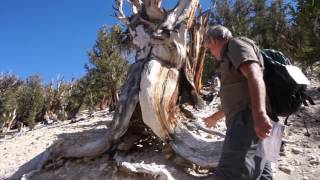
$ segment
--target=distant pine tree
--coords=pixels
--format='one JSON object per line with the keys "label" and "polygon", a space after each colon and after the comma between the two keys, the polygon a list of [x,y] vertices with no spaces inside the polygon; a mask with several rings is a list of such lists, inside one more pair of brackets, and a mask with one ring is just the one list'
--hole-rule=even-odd
{"label": "distant pine tree", "polygon": [[42,109],[44,105],[44,93],[41,78],[39,75],[34,75],[29,77],[28,77],[19,90],[17,102],[18,102],[17,119],[18,121],[23,123],[27,125],[32,128],[36,125],[37,122],[42,121],[42,119],[36,119],[41,112]]}
{"label": "distant pine tree", "polygon": [[113,26],[111,29],[104,27],[99,30],[98,37],[93,49],[88,53],[90,63],[86,67],[88,73],[89,83],[89,87],[87,96],[86,104],[90,106],[94,106],[99,105],[101,109],[105,109],[108,105],[112,109],[114,109],[118,101],[118,94],[125,80],[129,65],[128,61],[124,58],[123,54],[128,50],[127,45],[122,42],[123,36],[120,26]]}
{"label": "distant pine tree", "polygon": [[304,66],[311,66],[311,67],[315,65],[319,67],[320,65],[320,6],[320,1],[304,0],[296,0],[297,7],[291,9],[293,20],[291,32],[291,41],[293,45],[291,50],[293,55],[295,59],[299,60]]}
{"label": "distant pine tree", "polygon": [[10,130],[14,125],[14,123],[16,115],[16,111],[18,107],[17,98],[17,94],[18,90],[23,82],[16,75],[10,74],[1,74],[0,77],[0,132]]}

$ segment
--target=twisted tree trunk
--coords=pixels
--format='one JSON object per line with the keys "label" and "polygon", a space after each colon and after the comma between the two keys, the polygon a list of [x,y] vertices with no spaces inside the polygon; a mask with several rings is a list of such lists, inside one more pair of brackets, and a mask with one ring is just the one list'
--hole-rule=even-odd
{"label": "twisted tree trunk", "polygon": [[208,13],[202,13],[199,7],[199,0],[180,0],[174,9],[165,12],[161,7],[162,0],[130,0],[133,10],[133,15],[129,17],[125,16],[122,10],[123,0],[117,0],[117,8],[118,16],[126,25],[130,34],[133,44],[136,48],[136,61],[131,66],[128,73],[128,78],[124,85],[110,128],[103,138],[85,145],[57,143],[47,151],[37,157],[30,163],[30,167],[36,165],[30,169],[27,165],[15,174],[18,176],[33,169],[39,169],[50,160],[62,158],[93,157],[107,151],[119,148],[119,143],[131,127],[137,125],[129,122],[137,119],[144,122],[152,131],[158,137],[169,144],[175,152],[193,163],[206,167],[216,167],[222,146],[222,141],[214,141],[200,137],[190,131],[186,125],[196,122],[196,117],[183,107],[188,104],[200,109],[204,103],[199,95],[204,59],[206,48],[202,47],[204,34],[208,24]]}

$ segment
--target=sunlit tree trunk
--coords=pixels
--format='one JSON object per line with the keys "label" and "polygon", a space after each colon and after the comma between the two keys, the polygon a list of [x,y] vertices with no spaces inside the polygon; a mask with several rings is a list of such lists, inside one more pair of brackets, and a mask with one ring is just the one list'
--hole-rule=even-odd
{"label": "sunlit tree trunk", "polygon": [[53,145],[48,152],[43,153],[42,162],[37,163],[39,168],[51,159],[61,158],[94,157],[111,149],[118,149],[120,144],[126,140],[127,144],[133,144],[134,138],[130,138],[133,130],[136,136],[142,133],[134,127],[144,124],[149,127],[156,136],[170,145],[175,152],[191,162],[206,167],[213,167],[217,165],[223,141],[216,142],[199,137],[188,130],[186,123],[195,122],[196,118],[182,106],[189,104],[198,109],[205,105],[199,94],[201,87],[201,77],[203,69],[204,54],[206,50],[203,45],[203,39],[208,23],[208,13],[203,13],[199,7],[199,0],[180,0],[172,11],[164,11],[161,6],[163,0],[130,0],[133,10],[133,15],[129,17],[125,16],[122,10],[122,0],[117,0],[117,15],[124,23],[128,29],[129,38],[136,49],[136,60],[129,69],[127,79],[118,100],[116,91],[112,92],[113,101],[119,101],[112,122],[108,131],[103,138],[85,145],[73,144]]}

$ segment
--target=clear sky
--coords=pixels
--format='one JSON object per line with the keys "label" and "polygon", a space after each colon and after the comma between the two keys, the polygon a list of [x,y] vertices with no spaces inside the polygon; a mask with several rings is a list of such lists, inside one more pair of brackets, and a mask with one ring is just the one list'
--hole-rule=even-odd
{"label": "clear sky", "polygon": [[[115,12],[112,8],[113,0],[0,0],[0,72],[10,72],[16,74],[21,78],[25,78],[36,73],[40,74],[45,82],[56,79],[58,75],[62,76],[69,81],[72,77],[78,78],[85,74],[84,64],[88,62],[87,52],[92,48],[96,39],[98,29],[104,25],[110,25],[115,24],[119,21],[111,16]],[[168,0],[164,0],[165,7],[172,7],[178,1]],[[206,10],[209,6],[211,0],[200,0]]]}

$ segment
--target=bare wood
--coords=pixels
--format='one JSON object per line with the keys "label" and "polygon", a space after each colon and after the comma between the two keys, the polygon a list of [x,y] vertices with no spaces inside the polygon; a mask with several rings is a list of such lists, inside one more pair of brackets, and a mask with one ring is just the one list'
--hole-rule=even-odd
{"label": "bare wood", "polygon": [[[128,78],[121,93],[118,105],[114,114],[113,120],[107,133],[102,137],[93,142],[85,144],[58,142],[33,160],[28,163],[30,166],[22,168],[16,173],[20,176],[32,170],[41,169],[48,161],[63,158],[95,157],[111,149],[115,149],[122,137],[127,133],[133,113],[138,103],[141,105],[141,116],[144,123],[152,129],[153,133],[163,140],[168,141],[174,151],[186,159],[201,166],[208,167],[215,167],[218,162],[222,146],[222,141],[215,141],[198,136],[191,132],[183,122],[190,120],[190,117],[179,110],[179,103],[178,99],[185,93],[189,95],[187,104],[193,101],[202,101],[198,93],[201,87],[201,79],[205,49],[202,45],[204,32],[207,26],[208,16],[205,15],[195,18],[195,14],[198,9],[199,0],[180,0],[174,9],[166,13],[161,7],[162,0],[129,0],[133,7],[133,14],[130,18],[126,17],[123,11],[123,0],[117,0],[117,16],[127,27],[136,50],[136,62],[132,64],[128,73]],[[152,167],[146,165],[122,163],[122,165],[134,171],[155,174],[170,180],[170,176],[163,171],[156,170]],[[192,33],[192,43],[189,42],[188,33]],[[186,78],[184,82],[181,79]]]}
{"label": "bare wood", "polygon": [[2,114],[4,121],[0,130],[2,131],[2,134],[6,134],[7,132],[11,130],[14,120],[15,122],[16,114],[16,109],[13,110],[13,111],[6,114],[7,113]]}
{"label": "bare wood", "polygon": [[13,112],[9,114],[9,118],[8,129],[9,131],[11,129],[14,121],[15,121],[16,115],[16,110],[15,108]]}
{"label": "bare wood", "polygon": [[151,21],[161,20],[165,15],[165,14],[162,8],[161,9],[162,0],[143,0],[143,5],[144,3],[146,13]]}
{"label": "bare wood", "polygon": [[133,163],[126,160],[125,157],[122,156],[117,153],[115,156],[115,161],[116,161],[118,166],[122,167],[123,169],[124,170],[131,173],[139,173],[148,174],[158,179],[163,180],[174,180],[174,179],[170,172],[166,169],[165,165],[158,165],[154,163],[150,164],[146,164],[143,162],[137,163]]}
{"label": "bare wood", "polygon": [[206,30],[208,25],[209,15],[207,12],[205,15],[201,16],[198,19],[198,23],[195,25],[199,27],[194,27],[197,29],[195,34],[194,32],[194,34],[197,43],[196,47],[194,48],[195,50],[197,62],[195,72],[195,86],[197,93],[200,93],[200,89],[202,88],[201,76],[202,77],[205,55],[207,48],[203,45],[204,43],[203,34],[204,34]]}
{"label": "bare wood", "polygon": [[217,166],[219,161],[222,150],[223,144],[223,140],[217,141],[203,138],[191,132],[184,126],[180,124],[176,126],[174,137],[172,141],[170,141],[170,143],[175,152],[182,156],[183,157],[196,164],[203,167],[208,167],[212,168]]}
{"label": "bare wood", "polygon": [[192,19],[193,14],[192,13],[197,6],[198,6],[199,0],[180,0],[176,6],[167,16],[165,20],[161,25],[160,28],[164,28],[169,30],[173,30],[174,27],[178,24],[190,17]]}

